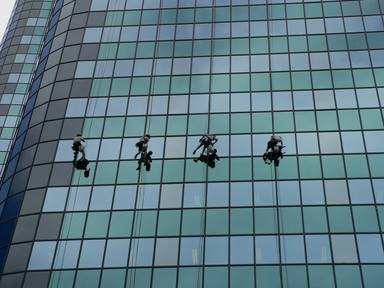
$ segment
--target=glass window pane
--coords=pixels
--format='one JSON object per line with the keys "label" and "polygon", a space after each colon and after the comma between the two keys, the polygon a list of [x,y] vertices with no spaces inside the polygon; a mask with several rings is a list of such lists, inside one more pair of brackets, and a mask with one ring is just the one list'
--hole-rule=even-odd
{"label": "glass window pane", "polygon": [[56,242],[51,241],[49,242],[35,242],[33,246],[32,252],[29,263],[28,268],[28,269],[33,270],[46,269],[50,269],[52,264],[53,257],[56,245]]}
{"label": "glass window pane", "polygon": [[205,263],[209,265],[220,264],[228,264],[228,238],[226,237],[208,237],[207,239],[206,237],[205,248]]}
{"label": "glass window pane", "polygon": [[279,263],[278,241],[276,236],[256,236],[255,238],[255,242],[256,248],[255,253],[256,263],[259,264],[275,264]]}
{"label": "glass window pane", "polygon": [[104,261],[104,266],[107,267],[126,267],[128,259],[128,256],[130,240],[128,239],[110,239],[107,243],[106,253]]}
{"label": "glass window pane", "polygon": [[335,263],[354,263],[358,261],[357,258],[357,254],[354,237],[353,235],[332,235],[331,238],[333,257]]}
{"label": "glass window pane", "polygon": [[84,240],[83,242],[79,263],[79,267],[82,268],[93,268],[101,267],[102,265],[102,261],[104,252],[105,240]]}
{"label": "glass window pane", "polygon": [[331,255],[330,244],[328,236],[324,235],[309,235],[305,237],[308,261],[310,263],[331,263],[332,258]]}
{"label": "glass window pane", "polygon": [[253,264],[254,262],[253,240],[253,237],[249,236],[241,236],[237,237],[231,237],[230,240],[230,263],[233,264]]}
{"label": "glass window pane", "polygon": [[156,266],[164,266],[177,265],[177,260],[179,243],[179,239],[177,238],[159,238],[156,242],[155,263]]}

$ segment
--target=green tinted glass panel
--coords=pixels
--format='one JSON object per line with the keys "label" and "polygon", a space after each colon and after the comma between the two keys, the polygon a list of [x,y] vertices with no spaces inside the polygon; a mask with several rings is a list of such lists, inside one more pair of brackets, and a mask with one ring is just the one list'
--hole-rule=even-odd
{"label": "green tinted glass panel", "polygon": [[53,271],[51,275],[50,283],[49,287],[55,287],[60,288],[73,287],[73,285],[75,277],[75,271]]}
{"label": "green tinted glass panel", "polygon": [[291,72],[292,84],[292,88],[295,90],[308,89],[312,89],[311,76],[309,72]]}
{"label": "green tinted glass panel", "polygon": [[99,59],[112,59],[116,58],[118,46],[115,42],[114,44],[101,44],[100,47],[98,58]]}
{"label": "green tinted glass panel", "polygon": [[255,284],[254,267],[231,267],[230,270],[230,287],[255,288]]}
{"label": "green tinted glass panel", "polygon": [[62,239],[81,238],[83,234],[86,216],[86,213],[66,213],[64,219],[63,223],[62,230],[60,237]]}
{"label": "green tinted glass panel", "polygon": [[206,267],[204,271],[204,287],[220,287],[225,288],[223,287],[228,287],[228,268],[226,267]]}
{"label": "green tinted glass panel", "polygon": [[126,287],[145,288],[151,288],[151,279],[152,269],[129,269],[127,273]]}
{"label": "green tinted glass panel", "polygon": [[353,75],[356,87],[371,87],[375,86],[374,76],[373,73],[372,69],[358,69],[354,70],[353,71]]}
{"label": "green tinted glass panel", "polygon": [[311,264],[308,268],[309,280],[310,287],[319,288],[327,287],[331,288],[335,288],[333,270],[331,266],[321,265],[313,266]]}
{"label": "green tinted glass panel", "polygon": [[[358,50],[367,49],[367,41],[365,35],[366,34],[358,33],[350,33],[352,34],[347,34],[347,41],[349,48],[349,50]],[[383,43],[382,39],[374,39],[371,37],[372,35],[370,32],[367,37],[370,48],[376,48],[370,46],[377,46],[377,48],[379,48],[383,46],[379,43]]]}
{"label": "green tinted glass panel", "polygon": [[277,132],[286,132],[293,131],[294,129],[293,113],[291,112],[277,112],[275,113],[274,114],[274,131]]}
{"label": "green tinted glass panel", "polygon": [[228,209],[209,209],[207,210],[206,219],[206,233],[209,235],[213,235],[228,234],[229,228],[229,213]]}
{"label": "green tinted glass panel", "polygon": [[251,130],[251,126],[250,128],[251,123],[250,114],[246,113],[232,113],[231,116],[231,132],[234,133],[249,133]]}
{"label": "green tinted glass panel", "polygon": [[102,118],[92,118],[90,119],[85,119],[83,131],[84,131],[83,134],[86,138],[96,137],[95,138],[101,137],[101,133],[103,130],[104,123],[104,119]]}
{"label": "green tinted glass panel", "polygon": [[113,270],[103,270],[102,276],[101,279],[101,284],[99,287],[107,288],[112,287],[124,287],[125,283],[125,277],[126,271],[122,269],[115,269]]}
{"label": "green tinted glass panel", "polygon": [[384,276],[383,271],[384,265],[362,265],[362,271],[364,283],[365,287],[370,288],[372,288],[377,287],[378,283],[383,283],[384,279]]}
{"label": "green tinted glass panel", "polygon": [[214,92],[229,92],[229,75],[212,75],[211,91]]}
{"label": "green tinted glass panel", "polygon": [[336,267],[335,265],[336,283],[336,287],[358,288],[362,287],[362,282],[361,280],[359,266],[355,265],[337,265]]}
{"label": "green tinted glass panel", "polygon": [[117,57],[119,59],[127,59],[134,58],[136,49],[136,43],[120,43],[118,48]]}
{"label": "green tinted glass panel", "polygon": [[320,160],[319,156],[299,156],[299,160],[300,178],[303,179],[317,179],[321,178],[322,174],[321,173],[321,167]]}
{"label": "green tinted glass panel", "polygon": [[100,271],[98,270],[79,270],[77,273],[76,277],[75,288],[89,288],[98,287],[99,285]]}
{"label": "green tinted glass panel", "polygon": [[190,115],[188,119],[189,120],[188,127],[188,134],[191,134],[202,135],[207,133],[208,125],[208,115]]}
{"label": "green tinted glass panel", "polygon": [[125,118],[121,117],[117,117],[113,118],[106,118],[105,123],[104,131],[103,136],[106,137],[121,137],[123,134],[123,130],[124,126]]}
{"label": "green tinted glass panel", "polygon": [[158,23],[159,11],[155,10],[143,10],[142,13],[141,24],[156,24]]}
{"label": "green tinted glass panel", "polygon": [[231,77],[231,91],[234,92],[242,92],[249,91],[250,87],[250,74],[232,74]]}
{"label": "green tinted glass panel", "polygon": [[340,3],[338,2],[326,2],[324,3],[323,4],[324,16],[328,17],[335,16],[341,16],[341,10]]}
{"label": "green tinted glass panel", "polygon": [[88,213],[87,223],[86,225],[84,238],[101,238],[106,237],[109,221],[109,212],[90,212],[91,213]]}
{"label": "green tinted glass panel", "polygon": [[291,83],[290,76],[289,72],[273,72],[271,76],[272,86],[273,90],[290,90],[291,88]]}
{"label": "green tinted glass panel", "polygon": [[281,160],[277,171],[278,175],[277,177],[280,179],[297,179],[298,177],[297,157],[288,156],[286,156]]}
{"label": "green tinted glass panel", "polygon": [[269,47],[268,39],[266,38],[251,38],[251,53],[254,54],[261,54],[268,53]]}
{"label": "green tinted glass panel", "polygon": [[350,208],[348,207],[329,207],[328,210],[329,222],[330,228],[330,232],[340,232],[344,233],[353,232],[352,218],[351,215]]}
{"label": "green tinted glass panel", "polygon": [[171,84],[171,77],[165,76],[156,76],[158,77],[153,77],[153,80],[151,90],[151,94],[168,94]]}
{"label": "green tinted glass panel", "polygon": [[148,95],[150,90],[150,84],[151,78],[149,77],[135,77],[137,78],[132,78],[132,82],[130,94],[133,95]]}
{"label": "green tinted glass panel", "polygon": [[287,5],[286,6],[287,16],[288,20],[290,18],[304,18],[304,13],[303,4],[289,4]]}
{"label": "green tinted glass panel", "polygon": [[300,208],[290,207],[283,207],[285,208],[280,208],[280,229],[281,233],[302,233],[303,229],[302,228],[302,221],[301,210]]}
{"label": "green tinted glass panel", "polygon": [[154,56],[155,48],[155,42],[138,42],[137,47],[136,54],[136,58],[149,58]]}
{"label": "green tinted glass panel", "polygon": [[187,93],[189,92],[190,78],[189,76],[173,76],[171,82],[171,92],[172,94]]}
{"label": "green tinted glass panel", "polygon": [[169,116],[168,119],[167,131],[167,135],[184,135],[186,134],[187,122],[187,116]]}
{"label": "green tinted glass panel", "polygon": [[352,178],[370,177],[369,176],[369,174],[367,160],[365,155],[345,155],[345,160],[347,175],[347,177]]}
{"label": "green tinted glass panel", "polygon": [[374,206],[354,206],[356,207],[352,207],[352,211],[354,220],[355,228],[356,232],[379,232],[379,227],[377,219],[376,210]]}
{"label": "green tinted glass panel", "polygon": [[287,287],[307,287],[308,280],[307,277],[307,270],[305,266],[286,266],[284,269],[283,276],[283,283],[287,283]]}
{"label": "green tinted glass panel", "polygon": [[278,229],[277,224],[277,216],[276,209],[274,208],[256,208],[258,209],[254,209],[255,233],[258,234],[270,234],[277,233]]}
{"label": "green tinted glass panel", "polygon": [[229,132],[229,115],[227,114],[211,114],[210,117],[210,129],[216,133],[219,134],[228,134]]}
{"label": "green tinted glass panel", "polygon": [[249,39],[231,39],[231,53],[232,55],[245,54],[249,54]]}
{"label": "green tinted glass panel", "polygon": [[178,210],[168,210],[166,211],[160,211],[159,213],[158,228],[157,235],[160,236],[175,236],[179,235],[180,223],[180,211]]}
{"label": "green tinted glass panel", "polygon": [[251,74],[251,83],[252,91],[269,91],[270,89],[270,77],[269,73],[255,73]]}
{"label": "green tinted glass panel", "polygon": [[316,131],[316,127],[315,114],[313,111],[304,111],[300,112],[295,112],[295,115],[296,131]]}
{"label": "green tinted glass panel", "polygon": [[248,158],[231,158],[230,160],[231,166],[231,170],[230,174],[231,180],[252,180],[252,159]]}
{"label": "green tinted glass panel", "polygon": [[99,162],[97,166],[97,169],[95,177],[95,184],[114,184],[115,182],[117,171],[118,162]]}
{"label": "green tinted glass panel", "polygon": [[107,12],[105,22],[105,26],[118,26],[122,24],[123,19],[124,15],[123,11],[119,11],[117,12]]}
{"label": "green tinted glass panel", "polygon": [[192,55],[192,41],[176,41],[175,43],[174,56],[181,57],[187,57]]}
{"label": "green tinted glass panel", "polygon": [[202,273],[199,268],[192,267],[188,267],[186,268],[179,268],[178,281],[178,287],[189,288],[202,287],[201,280],[202,282],[202,277],[198,276],[203,274]]}
{"label": "green tinted glass panel", "polygon": [[125,96],[129,94],[129,86],[130,88],[131,79],[129,78],[117,78],[113,79],[110,95],[113,96]]}
{"label": "green tinted glass panel", "polygon": [[151,287],[154,288],[176,287],[176,279],[177,269],[175,268],[156,268],[158,269],[154,269],[153,276],[153,283]]}
{"label": "green tinted glass panel", "polygon": [[256,287],[281,287],[282,285],[281,286],[280,270],[278,266],[256,266]]}
{"label": "green tinted glass panel", "polygon": [[91,94],[91,96],[107,96],[109,95],[109,91],[111,84],[111,79],[94,79],[92,83]]}
{"label": "green tinted glass panel", "polygon": [[287,39],[289,39],[289,46],[290,52],[304,52],[308,51],[308,49],[307,38],[304,36],[291,36]]}
{"label": "green tinted glass panel", "polygon": [[329,50],[332,51],[347,50],[347,42],[345,34],[333,34],[331,35],[327,35],[328,44],[329,46]]}
{"label": "green tinted glass panel", "polygon": [[[251,208],[233,208],[231,209],[230,218],[230,229],[231,234],[252,234],[253,232],[253,212]],[[252,204],[251,202],[250,205]]]}
{"label": "green tinted glass panel", "polygon": [[229,55],[230,53],[231,44],[230,39],[220,39],[218,40],[213,40],[212,48],[213,52],[213,55]]}
{"label": "green tinted glass panel", "polygon": [[109,237],[130,237],[132,228],[133,215],[133,211],[117,211],[112,213],[110,226],[109,231]]}
{"label": "green tinted glass panel", "polygon": [[208,75],[195,75],[191,76],[191,92],[194,93],[208,93],[209,91],[210,76]]}
{"label": "green tinted glass panel", "polygon": [[166,160],[164,161],[163,174],[163,182],[181,182],[183,181],[184,171],[184,165],[185,161],[183,160]]}
{"label": "green tinted glass panel", "polygon": [[313,88],[318,89],[328,88],[332,88],[332,80],[330,71],[312,71],[311,74],[312,74]]}
{"label": "green tinted glass panel", "polygon": [[353,81],[352,74],[350,70],[333,70],[332,73],[334,83],[334,87],[337,88],[351,88],[354,86]]}
{"label": "green tinted glass panel", "polygon": [[134,228],[133,232],[134,232],[133,236],[153,236],[155,235],[156,227],[157,211],[140,211],[136,213],[136,217],[134,221]]}
{"label": "green tinted glass panel", "polygon": [[338,125],[336,111],[317,111],[316,115],[317,115],[318,124],[318,128],[320,131],[323,130],[338,130]]}
{"label": "green tinted glass panel", "polygon": [[126,119],[126,123],[124,132],[124,136],[132,136],[141,137],[143,134],[144,136],[145,119],[147,118],[143,117],[127,117]]}
{"label": "green tinted glass panel", "polygon": [[380,155],[368,155],[368,160],[371,173],[371,176],[374,177],[384,177],[384,170],[382,165],[384,162],[384,155],[382,154],[378,154]]}
{"label": "green tinted glass panel", "polygon": [[163,135],[165,134],[166,120],[166,116],[149,116],[151,117],[147,117],[147,119],[148,123],[147,123],[149,131],[148,131],[152,136],[155,135]]}
{"label": "green tinted glass panel", "polygon": [[209,40],[196,40],[194,41],[193,50],[193,55],[196,56],[205,56],[210,55],[211,47],[211,41]]}
{"label": "green tinted glass panel", "polygon": [[287,37],[273,37],[269,39],[271,53],[284,53],[288,52],[288,44]]}
{"label": "green tinted glass panel", "polygon": [[204,228],[204,223],[202,223],[202,220],[204,216],[204,210],[183,210],[182,223],[182,235],[199,235],[203,234]]}
{"label": "green tinted glass panel", "polygon": [[158,43],[158,47],[156,52],[158,57],[172,57],[173,53],[174,43],[170,41],[166,41]]}
{"label": "green tinted glass panel", "polygon": [[[318,51],[325,51],[327,50],[327,46],[326,39],[325,35],[312,35],[308,36],[308,41],[309,51],[313,51],[311,52]],[[317,87],[316,85],[315,87]]]}
{"label": "green tinted glass panel", "polygon": [[374,73],[375,79],[377,86],[384,86],[384,69],[380,68],[378,69],[374,69]]}
{"label": "green tinted glass panel", "polygon": [[364,110],[360,110],[360,114],[362,122],[363,129],[383,129],[383,121],[381,113],[382,112],[378,109],[362,109]]}
{"label": "green tinted glass panel", "polygon": [[357,110],[338,110],[339,121],[340,123],[340,128],[343,130],[352,130],[359,129],[361,128],[360,123],[360,119],[359,114]]}
{"label": "green tinted glass panel", "polygon": [[323,169],[324,177],[327,178],[344,178],[345,176],[343,160],[342,156],[338,156],[334,155],[336,156],[322,156],[321,158]]}
{"label": "green tinted glass panel", "polygon": [[271,133],[272,131],[272,113],[264,112],[266,113],[253,113],[252,116],[252,127],[253,131],[251,132],[256,132]]}
{"label": "green tinted glass panel", "polygon": [[304,224],[304,228],[306,233],[324,233],[328,232],[327,223],[326,212],[324,207],[304,207],[303,210]]}
{"label": "green tinted glass panel", "polygon": [[123,24],[126,25],[139,25],[140,21],[141,11],[125,11],[124,16]]}

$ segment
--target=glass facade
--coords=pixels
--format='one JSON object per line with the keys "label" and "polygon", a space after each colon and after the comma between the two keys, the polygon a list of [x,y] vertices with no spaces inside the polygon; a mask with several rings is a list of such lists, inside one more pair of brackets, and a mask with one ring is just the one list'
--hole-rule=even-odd
{"label": "glass facade", "polygon": [[[0,81],[0,89],[17,80],[13,87],[23,87],[28,99],[17,104],[22,116],[1,140],[14,143],[3,174],[0,195],[0,287],[133,287],[137,288],[202,287],[380,287],[384,280],[383,226],[384,222],[383,116],[384,94],[384,0],[346,1],[256,0],[93,0],[21,1],[17,3],[47,16],[40,34],[41,47],[32,43],[35,36],[8,33],[7,41],[27,41],[39,57],[30,66],[23,55],[22,65],[10,64],[2,67],[28,67],[33,78],[30,85],[21,72],[12,72]],[[193,161],[193,152],[201,135],[214,132],[219,140],[216,145],[220,159],[214,169]],[[277,168],[263,164],[262,155],[272,132],[283,136],[286,153]],[[86,151],[91,171],[89,179],[73,168],[71,145],[78,132],[86,139]],[[152,171],[137,170],[135,142],[146,133],[152,134],[148,147],[153,153]],[[0,101],[11,109],[17,90],[2,94]],[[2,49],[2,58],[13,63],[20,53]],[[29,16],[27,23],[39,23],[38,16]]]}

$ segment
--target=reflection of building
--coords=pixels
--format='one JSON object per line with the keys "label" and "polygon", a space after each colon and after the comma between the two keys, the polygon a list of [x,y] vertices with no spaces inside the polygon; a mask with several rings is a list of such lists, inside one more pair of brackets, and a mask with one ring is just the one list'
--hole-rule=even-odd
{"label": "reflection of building", "polygon": [[[317,2],[245,0],[178,0],[122,1],[116,0],[56,1],[41,53],[12,152],[4,174],[0,197],[0,251],[1,287],[125,287],[170,287],[375,287],[384,280],[381,272],[384,264],[382,229],[383,222],[384,152],[378,140],[383,139],[383,38],[382,1],[331,1]],[[220,159],[214,170],[192,161],[192,153],[201,134],[217,133]],[[263,163],[261,156],[271,133],[283,135],[286,153],[277,172]],[[91,177],[85,178],[72,167],[72,139],[79,131],[87,140],[87,157],[90,161]],[[145,133],[151,133],[150,149],[154,152],[151,172],[137,174],[134,143]]]}

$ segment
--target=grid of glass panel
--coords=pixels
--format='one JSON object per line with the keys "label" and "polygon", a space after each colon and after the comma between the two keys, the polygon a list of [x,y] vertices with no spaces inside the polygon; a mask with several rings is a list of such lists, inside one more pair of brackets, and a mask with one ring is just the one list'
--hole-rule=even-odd
{"label": "grid of glass panel", "polygon": [[0,176],[2,175],[8,155],[22,111],[28,91],[32,76],[33,75],[44,38],[46,28],[50,14],[53,0],[26,2],[18,1],[15,6],[12,17],[8,25],[8,30],[0,44],[0,132]]}
{"label": "grid of glass panel", "polygon": [[[26,191],[3,273],[3,282],[37,283],[42,287],[358,287],[374,287],[383,280],[384,171],[381,166],[384,158],[383,86],[384,50],[383,1],[215,0],[85,0],[81,1],[59,1],[54,16],[57,22],[44,59],[45,67],[25,134],[26,138],[15,166],[16,178],[30,177],[21,184],[9,184],[17,193],[24,186]],[[218,134],[217,148],[220,160],[214,169],[192,162],[199,137],[208,132]],[[80,131],[86,139],[86,153],[90,162],[91,176],[85,179],[80,171],[72,171],[72,139]],[[286,153],[278,169],[265,165],[261,157],[272,132],[283,136]],[[136,171],[135,144],[144,133],[151,133],[150,148],[154,153],[151,172]],[[3,213],[3,226],[17,216]],[[15,192],[6,202],[17,201]]]}

